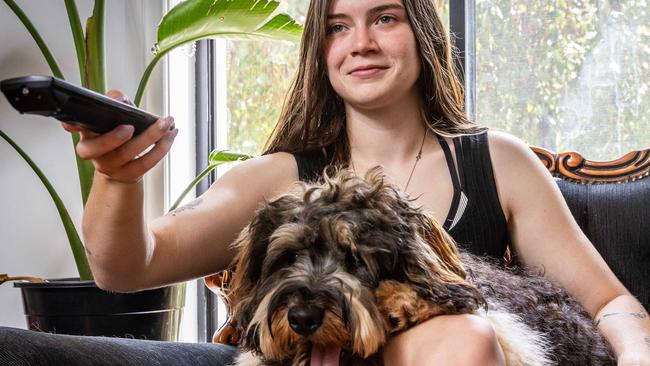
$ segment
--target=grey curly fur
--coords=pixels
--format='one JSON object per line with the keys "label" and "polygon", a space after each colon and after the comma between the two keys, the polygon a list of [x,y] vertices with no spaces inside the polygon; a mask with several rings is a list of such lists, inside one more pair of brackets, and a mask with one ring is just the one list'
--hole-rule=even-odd
{"label": "grey curly fur", "polygon": [[549,354],[554,363],[558,365],[614,365],[615,361],[607,342],[596,328],[589,315],[579,303],[559,287],[554,285],[539,274],[521,267],[510,269],[506,269],[492,259],[479,257],[466,252],[461,252],[461,260],[468,270],[472,282],[483,294],[489,305],[489,310],[501,310],[518,315],[524,323],[533,329],[542,332],[551,340]]}

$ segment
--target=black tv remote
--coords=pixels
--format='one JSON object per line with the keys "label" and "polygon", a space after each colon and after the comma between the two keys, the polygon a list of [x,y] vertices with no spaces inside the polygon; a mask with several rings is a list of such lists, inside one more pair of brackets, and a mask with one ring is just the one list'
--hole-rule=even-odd
{"label": "black tv remote", "polygon": [[30,75],[0,81],[0,89],[14,108],[21,113],[33,114],[56,118],[57,120],[80,126],[99,133],[104,133],[112,130],[119,125],[126,124],[135,126],[134,135],[139,134],[160,118],[135,107],[118,101],[89,89],[72,84],[56,77],[37,75]]}

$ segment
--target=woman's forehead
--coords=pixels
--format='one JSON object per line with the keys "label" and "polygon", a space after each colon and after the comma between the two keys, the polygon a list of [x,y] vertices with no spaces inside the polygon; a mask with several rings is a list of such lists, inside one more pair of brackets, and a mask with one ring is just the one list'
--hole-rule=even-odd
{"label": "woman's forehead", "polygon": [[356,12],[367,13],[373,11],[387,9],[404,9],[403,0],[332,0],[329,5],[328,15],[337,14],[343,14],[348,15],[348,13]]}

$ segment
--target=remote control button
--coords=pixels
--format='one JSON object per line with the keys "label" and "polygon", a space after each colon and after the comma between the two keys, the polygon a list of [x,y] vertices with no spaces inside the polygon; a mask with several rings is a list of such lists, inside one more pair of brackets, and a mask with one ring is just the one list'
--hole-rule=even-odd
{"label": "remote control button", "polygon": [[29,90],[28,88],[24,87],[22,90],[22,94],[26,96],[27,95],[28,95],[30,91]]}

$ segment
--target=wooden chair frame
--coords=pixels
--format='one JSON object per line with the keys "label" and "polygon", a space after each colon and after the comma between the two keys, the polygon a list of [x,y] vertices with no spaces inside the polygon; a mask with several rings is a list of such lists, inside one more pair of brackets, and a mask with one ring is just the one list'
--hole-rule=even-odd
{"label": "wooden chair frame", "polygon": [[650,174],[650,148],[642,150],[633,151],[616,160],[602,162],[585,159],[582,155],[576,152],[571,152],[555,153],[544,148],[531,146],[532,149],[547,169],[555,176],[564,179],[589,184],[618,183],[637,180],[646,177]]}

